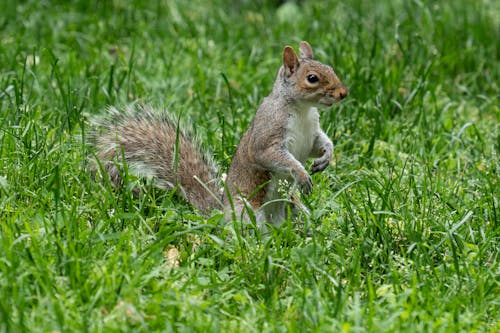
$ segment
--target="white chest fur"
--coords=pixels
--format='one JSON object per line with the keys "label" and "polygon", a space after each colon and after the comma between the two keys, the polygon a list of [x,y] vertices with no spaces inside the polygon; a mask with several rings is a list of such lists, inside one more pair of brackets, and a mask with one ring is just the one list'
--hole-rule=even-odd
{"label": "white chest fur", "polygon": [[303,164],[310,155],[313,147],[315,136],[319,129],[319,115],[317,109],[314,107],[309,107],[304,110],[298,110],[290,115],[286,136],[286,146],[288,151],[299,161]]}

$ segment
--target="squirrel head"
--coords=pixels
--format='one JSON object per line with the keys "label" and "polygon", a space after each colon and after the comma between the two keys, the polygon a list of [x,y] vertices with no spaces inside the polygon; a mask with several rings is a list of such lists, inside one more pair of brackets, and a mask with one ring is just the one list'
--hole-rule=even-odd
{"label": "squirrel head", "polygon": [[348,91],[337,76],[333,69],[329,66],[313,59],[313,51],[310,45],[305,41],[300,42],[300,57],[296,54],[292,47],[286,45],[283,51],[283,66],[281,71],[282,81],[283,79],[287,90],[287,95],[296,101],[309,103],[314,106],[323,107],[330,107],[336,102],[340,101],[348,95]]}

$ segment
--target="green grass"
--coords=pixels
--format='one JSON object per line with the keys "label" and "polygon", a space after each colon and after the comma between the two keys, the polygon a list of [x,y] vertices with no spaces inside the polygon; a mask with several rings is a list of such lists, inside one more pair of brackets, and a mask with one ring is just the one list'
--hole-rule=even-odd
{"label": "green grass", "polygon": [[[0,25],[0,332],[224,331],[411,332],[498,332],[500,328],[500,175],[500,76],[500,7],[496,1],[302,1],[300,7],[269,2],[236,1],[230,6],[221,1],[49,1],[2,1]],[[89,118],[102,113],[107,105],[119,106],[137,100],[165,108],[196,125],[194,130],[225,171],[236,145],[262,98],[270,91],[285,43],[296,47],[303,38],[311,43],[319,60],[332,64],[350,91],[350,96],[334,109],[321,111],[322,125],[337,146],[332,167],[314,177],[314,193],[305,200],[312,212],[309,235],[304,224],[287,224],[267,238],[254,237],[238,226],[225,225],[219,212],[205,220],[173,194],[155,190],[136,198],[128,188],[116,191],[107,184],[93,181],[87,170]],[[174,246],[180,253],[179,267],[173,269],[165,253]]]}

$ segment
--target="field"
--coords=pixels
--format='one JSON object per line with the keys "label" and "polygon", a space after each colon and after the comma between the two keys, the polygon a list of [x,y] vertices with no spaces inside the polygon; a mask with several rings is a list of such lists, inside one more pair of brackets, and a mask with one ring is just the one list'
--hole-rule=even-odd
{"label": "field", "polygon": [[[305,1],[282,4],[278,1],[171,1],[25,0],[0,3],[0,332],[175,332],[499,332],[500,326],[500,4],[493,0],[419,1]],[[253,233],[249,226],[224,222],[222,213],[215,211],[206,219],[173,193],[157,190],[130,176],[122,190],[93,179],[89,172],[91,119],[104,113],[108,104],[120,107],[133,102],[152,104],[179,117],[193,131],[225,172],[236,146],[258,106],[271,89],[284,45],[297,46],[302,39],[310,42],[318,60],[332,65],[351,94],[332,109],[321,110],[321,124],[336,146],[330,168],[313,176],[313,193],[303,199],[312,212],[311,218],[287,222],[268,237]],[[138,197],[131,190],[140,184],[148,190]]]}

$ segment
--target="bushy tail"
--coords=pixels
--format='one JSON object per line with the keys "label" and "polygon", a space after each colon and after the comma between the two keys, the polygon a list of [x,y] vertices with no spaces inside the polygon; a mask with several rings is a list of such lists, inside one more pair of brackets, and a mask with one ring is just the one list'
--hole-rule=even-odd
{"label": "bushy tail", "polygon": [[154,177],[156,187],[166,189],[177,188],[185,199],[198,209],[205,213],[215,208],[220,208],[220,188],[217,168],[207,155],[202,152],[194,139],[182,130],[178,130],[177,123],[164,114],[160,115],[150,107],[144,107],[128,106],[123,113],[114,108],[110,108],[108,113],[104,118],[94,121],[95,129],[94,136],[96,155],[114,183],[121,184],[119,165],[123,158],[127,164],[129,172],[140,177]]}

